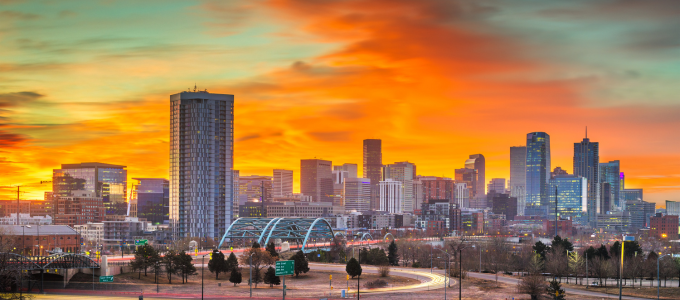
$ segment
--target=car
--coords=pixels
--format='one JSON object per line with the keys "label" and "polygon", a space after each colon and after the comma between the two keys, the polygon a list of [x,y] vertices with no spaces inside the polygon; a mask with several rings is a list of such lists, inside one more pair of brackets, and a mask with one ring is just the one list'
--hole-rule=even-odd
{"label": "car", "polygon": [[594,281],[589,285],[595,287],[599,286],[599,283],[596,281]]}

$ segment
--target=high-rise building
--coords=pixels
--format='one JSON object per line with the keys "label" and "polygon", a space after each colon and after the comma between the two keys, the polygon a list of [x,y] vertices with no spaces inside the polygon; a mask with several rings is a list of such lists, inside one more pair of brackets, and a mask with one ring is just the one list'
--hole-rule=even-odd
{"label": "high-rise building", "polygon": [[195,92],[182,92],[170,96],[170,217],[178,237],[217,237],[222,235],[233,221],[233,195],[233,146],[234,96],[226,94],[215,94],[193,89]]}
{"label": "high-rise building", "polygon": [[[429,176],[418,176],[417,178],[422,184],[423,192],[423,202],[427,202],[432,199],[441,200],[447,200],[451,201],[454,197],[453,193],[455,181],[450,178]],[[421,209],[418,206],[417,209]]]}
{"label": "high-rise building", "polygon": [[104,221],[106,215],[102,197],[96,197],[95,194],[88,191],[72,191],[71,196],[60,196],[56,198],[55,209],[55,216],[53,219],[53,224],[58,225],[67,225],[72,227],[76,225],[82,225],[90,222],[95,223]]}
{"label": "high-rise building", "polygon": [[272,193],[273,197],[282,197],[293,193],[293,170],[273,169],[273,189]]}
{"label": "high-rise building", "polygon": [[357,164],[345,163],[343,165],[335,166],[333,166],[333,170],[336,171],[347,171],[348,173],[348,178],[358,178],[358,168]]}
{"label": "high-rise building", "polygon": [[548,198],[550,203],[548,209],[549,219],[553,220],[555,217],[555,192],[557,189],[557,198],[558,202],[557,206],[557,210],[559,217],[564,218],[568,217],[573,218],[580,218],[585,216],[587,207],[587,180],[586,178],[574,175],[557,175],[549,181],[549,193]]}
{"label": "high-rise building", "polygon": [[406,206],[404,202],[404,188],[403,184],[399,181],[394,180],[390,179],[383,180],[379,183],[380,191],[380,206],[379,211],[385,211],[391,213],[400,213],[404,212],[404,207]]}
{"label": "high-rise building", "polygon": [[458,209],[465,208],[469,208],[470,190],[465,182],[459,182],[461,183],[456,182],[454,185],[454,190],[453,197],[454,201],[452,203],[456,204]]}
{"label": "high-rise building", "polygon": [[[620,202],[620,161],[618,160],[608,162],[599,164],[599,172],[600,188],[602,183],[610,183],[610,198],[612,208],[616,208],[620,210],[625,209],[625,204]],[[603,193],[601,193],[601,198]]]}
{"label": "high-rise building", "polygon": [[574,175],[583,177],[587,179],[588,184],[587,188],[588,192],[587,199],[588,203],[587,208],[589,224],[595,225],[597,218],[597,213],[606,213],[600,210],[601,206],[600,187],[601,189],[599,174],[599,142],[591,142],[587,137],[587,132],[586,137],[579,143],[574,143],[573,170]]}
{"label": "high-rise building", "polygon": [[333,202],[333,197],[332,161],[316,159],[305,159],[301,161],[300,186],[301,192],[305,195],[312,196],[313,202]]}
{"label": "high-rise building", "polygon": [[476,169],[462,168],[464,169],[455,169],[455,181],[458,183],[466,183],[466,185],[469,190],[469,198],[468,202],[470,208],[483,209],[487,207],[486,198],[487,197],[476,194],[475,192],[478,186],[477,182],[477,178],[478,178]]}
{"label": "high-rise building", "polygon": [[503,194],[506,192],[505,183],[505,178],[494,178],[489,182],[487,190],[489,194],[494,193],[499,194]]}
{"label": "high-rise building", "polygon": [[384,174],[383,178],[390,179],[401,182],[403,187],[404,200],[403,211],[406,212],[412,212],[414,209],[414,196],[413,185],[415,170],[415,164],[408,162],[398,162],[393,164],[389,164],[384,167]]}
{"label": "high-rise building", "polygon": [[666,209],[666,213],[667,215],[671,215],[680,216],[680,201],[673,201],[667,200],[665,201]]}
{"label": "high-rise building", "polygon": [[235,220],[240,217],[239,216],[239,202],[240,196],[239,192],[240,188],[239,177],[240,179],[240,174],[239,170],[233,170],[233,186],[232,190],[233,198],[233,205],[232,209],[233,215],[233,219]]}
{"label": "high-rise building", "polygon": [[611,191],[612,185],[608,182],[604,182],[600,184],[601,198],[599,202],[598,213],[608,213],[606,212],[612,211],[612,202],[613,204]]}
{"label": "high-rise building", "polygon": [[153,224],[163,224],[164,222],[169,220],[169,182],[167,179],[159,178],[132,178],[134,181],[132,187],[132,201],[136,203],[137,209],[137,217],[145,219]]}
{"label": "high-rise building", "polygon": [[550,137],[547,133],[541,132],[533,132],[527,134],[527,147],[526,164],[526,202],[525,215],[546,215],[548,203],[548,185],[550,178],[551,163],[550,146]]}
{"label": "high-rise building", "polygon": [[355,210],[360,212],[363,211],[368,211],[370,208],[370,204],[371,190],[370,179],[366,178],[346,178],[343,183],[343,193],[345,201],[345,210],[348,211]]}
{"label": "high-rise building", "polygon": [[559,167],[554,168],[552,172],[551,173],[551,178],[556,176],[559,175],[569,175],[567,171],[558,166]]}
{"label": "high-rise building", "polygon": [[476,170],[476,177],[474,181],[475,185],[471,187],[473,190],[474,197],[480,197],[486,195],[485,190],[485,157],[481,154],[474,154],[469,156],[469,158],[465,163],[465,169],[472,169]]}
{"label": "high-rise building", "polygon": [[251,176],[239,176],[239,197],[238,201],[239,205],[245,204],[248,201],[253,201],[257,202],[259,201],[270,202],[273,198],[273,187],[272,176],[249,175]]}
{"label": "high-rise building", "polygon": [[105,208],[108,215],[125,215],[127,212],[127,173],[126,166],[109,164],[94,162],[87,162],[78,164],[62,164],[61,169],[53,169],[53,197],[67,197],[72,196],[73,191],[85,192],[95,197],[101,197]]}
{"label": "high-rise building", "polygon": [[332,171],[333,181],[333,193],[332,197],[334,206],[340,206],[344,207],[344,201],[343,192],[344,186],[343,184],[345,179],[349,177],[349,171],[340,170],[336,170]]}
{"label": "high-rise building", "polygon": [[643,197],[643,189],[623,189],[619,191],[620,195],[620,197],[622,201],[636,200],[644,200]]}
{"label": "high-rise building", "polygon": [[506,220],[514,220],[517,212],[517,200],[515,197],[511,197],[507,194],[494,194],[492,198],[493,206],[492,210],[494,214],[503,214],[506,216]]}
{"label": "high-rise building", "polygon": [[654,237],[659,240],[674,240],[678,238],[679,229],[678,225],[679,223],[679,219],[678,215],[673,215],[669,214],[665,215],[658,213],[650,218],[650,229],[649,236]]}
{"label": "high-rise building", "polygon": [[626,211],[630,212],[631,218],[631,222],[632,230],[636,231],[639,229],[644,228],[649,226],[649,218],[655,215],[655,203],[651,203],[643,201],[637,200],[626,200]]}
{"label": "high-rise building", "polygon": [[517,215],[523,216],[526,203],[526,146],[517,146],[513,147],[510,147],[510,180],[508,188],[511,190],[511,197],[517,198],[517,206],[518,208]]}
{"label": "high-rise building", "polygon": [[379,199],[379,182],[383,180],[382,175],[382,164],[381,139],[367,139],[363,141],[363,177],[371,180],[371,209],[379,209],[380,202]]}

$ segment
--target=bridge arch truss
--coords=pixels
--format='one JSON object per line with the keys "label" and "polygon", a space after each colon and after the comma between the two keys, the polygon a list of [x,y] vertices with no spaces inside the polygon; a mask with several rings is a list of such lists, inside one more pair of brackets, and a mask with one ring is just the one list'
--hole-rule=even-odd
{"label": "bridge arch truss", "polygon": [[302,251],[304,251],[309,241],[320,239],[333,239],[334,235],[333,229],[327,221],[323,218],[239,218],[232,223],[224,234],[217,248],[221,248],[225,240],[233,241],[235,239],[248,239],[257,240],[260,245],[264,246],[269,243],[271,239],[291,240],[302,241]]}
{"label": "bridge arch truss", "polygon": [[89,257],[84,255],[69,253],[57,254],[49,256],[25,256],[14,253],[0,253],[0,260],[4,261],[6,266],[11,269],[32,270],[63,269],[71,269],[100,268],[100,264],[93,260]]}

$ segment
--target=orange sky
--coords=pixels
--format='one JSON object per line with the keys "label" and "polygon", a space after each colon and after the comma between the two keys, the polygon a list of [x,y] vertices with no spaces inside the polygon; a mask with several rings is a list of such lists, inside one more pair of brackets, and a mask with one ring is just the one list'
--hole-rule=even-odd
{"label": "orange sky", "polygon": [[[620,159],[628,188],[645,188],[645,201],[679,200],[680,190],[680,107],[679,70],[669,67],[679,62],[677,46],[667,41],[680,26],[669,11],[680,11],[671,1],[644,5],[628,0],[610,1],[606,4],[567,4],[557,1],[527,1],[527,5],[506,7],[495,1],[406,1],[394,0],[292,1],[249,1],[247,5],[206,0],[180,5],[118,3],[65,7],[43,6],[14,2],[2,9],[0,41],[0,185],[28,184],[51,179],[51,170],[63,163],[94,161],[127,165],[129,177],[168,177],[169,96],[197,84],[199,89],[235,95],[235,167],[244,175],[270,175],[273,168],[293,169],[299,179],[299,159],[318,157],[341,163],[361,163],[362,139],[382,138],[384,163],[408,160],[416,164],[420,175],[452,176],[470,154],[483,153],[487,162],[486,178],[509,177],[509,146],[524,145],[526,132],[543,131],[551,135],[553,166],[572,171],[573,144],[583,138],[586,125],[592,141],[600,142],[600,161]],[[39,198],[45,188],[31,188],[27,198]],[[10,190],[0,190],[3,200],[14,197]]]}

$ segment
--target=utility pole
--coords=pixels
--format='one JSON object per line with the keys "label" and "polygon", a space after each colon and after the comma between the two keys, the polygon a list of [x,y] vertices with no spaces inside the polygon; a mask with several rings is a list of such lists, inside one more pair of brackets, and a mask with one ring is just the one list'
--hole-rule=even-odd
{"label": "utility pole", "polygon": [[555,186],[555,238],[557,235],[558,229],[558,193],[557,186]]}

